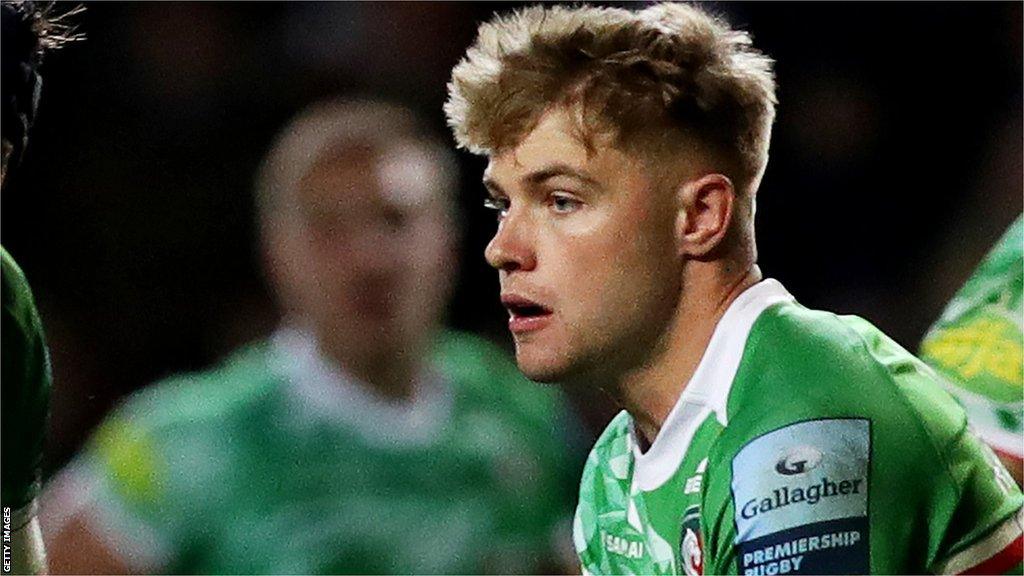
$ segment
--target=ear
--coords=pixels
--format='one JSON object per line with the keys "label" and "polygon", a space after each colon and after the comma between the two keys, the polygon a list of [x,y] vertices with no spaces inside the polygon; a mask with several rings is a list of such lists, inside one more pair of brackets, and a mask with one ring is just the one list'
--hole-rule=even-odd
{"label": "ear", "polygon": [[720,245],[728,233],[736,200],[734,186],[728,177],[718,173],[705,175],[697,179],[686,182],[678,188],[679,202],[675,230],[677,248],[679,255],[698,259],[706,257]]}

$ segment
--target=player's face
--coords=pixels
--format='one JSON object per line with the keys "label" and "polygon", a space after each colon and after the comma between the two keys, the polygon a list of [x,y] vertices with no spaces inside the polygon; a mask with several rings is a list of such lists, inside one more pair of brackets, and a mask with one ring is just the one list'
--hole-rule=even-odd
{"label": "player's face", "polygon": [[484,179],[499,214],[498,230],[485,251],[488,262],[499,270],[502,298],[510,313],[509,326],[514,337],[519,368],[532,380],[565,382],[613,376],[641,365],[657,346],[678,301],[682,273],[674,242],[675,209],[673,195],[659,191],[642,163],[599,138],[591,155],[574,134],[572,120],[564,111],[549,112],[517,147],[492,157]]}
{"label": "player's face", "polygon": [[397,353],[415,351],[435,328],[444,304],[452,269],[450,219],[436,166],[417,147],[412,145],[383,150],[350,147],[328,153],[309,171],[280,209],[276,267],[284,272],[279,280],[285,301],[313,326],[328,352],[344,363],[362,365],[392,361]]}

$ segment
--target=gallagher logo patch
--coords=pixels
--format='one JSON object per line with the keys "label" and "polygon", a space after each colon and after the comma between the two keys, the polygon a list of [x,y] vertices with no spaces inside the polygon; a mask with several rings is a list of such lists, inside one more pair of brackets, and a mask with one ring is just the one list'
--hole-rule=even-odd
{"label": "gallagher logo patch", "polygon": [[866,573],[868,569],[868,471],[870,467],[870,422],[865,419],[823,419],[795,423],[762,435],[747,443],[732,460],[732,491],[736,532],[735,548],[742,574],[772,574],[805,573],[823,574]]}

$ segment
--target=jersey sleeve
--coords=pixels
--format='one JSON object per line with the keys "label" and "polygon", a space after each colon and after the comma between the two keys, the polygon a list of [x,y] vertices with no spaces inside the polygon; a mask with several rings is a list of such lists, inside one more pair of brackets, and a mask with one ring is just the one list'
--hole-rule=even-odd
{"label": "jersey sleeve", "polygon": [[185,524],[182,508],[187,506],[172,479],[172,464],[159,439],[159,432],[134,416],[130,406],[121,409],[103,423],[91,439],[83,452],[70,466],[76,485],[87,487],[86,510],[90,528],[135,569],[150,570],[169,565]]}
{"label": "jersey sleeve", "polygon": [[[2,387],[2,467],[2,505],[16,512],[25,508],[38,494],[51,382],[51,371],[41,323],[30,289],[20,269],[6,251],[2,251],[2,285],[3,315],[0,325],[2,329],[2,374],[0,380]],[[31,519],[32,513],[18,514],[18,521],[24,523]]]}
{"label": "jersey sleeve", "polygon": [[[861,319],[847,318],[825,338],[807,326],[828,325],[827,318],[813,318],[817,323],[801,323],[802,334],[791,333],[787,323],[764,327],[753,337],[787,344],[785,349],[762,344],[756,357],[746,359],[736,382],[747,381],[732,393],[728,425],[711,453],[706,482],[702,528],[706,536],[706,573],[743,574],[813,573],[818,574],[916,573],[963,567],[966,572],[999,555],[1008,564],[1021,552],[1004,539],[1020,534],[1015,517],[1024,499],[1001,465],[970,431],[962,409],[940,387],[930,369]],[[968,561],[950,564],[968,550],[985,550]],[[979,546],[996,533],[994,541],[1011,547]]]}
{"label": "jersey sleeve", "polygon": [[201,540],[213,538],[223,511],[224,491],[230,484],[229,475],[235,467],[230,440],[232,394],[217,394],[222,389],[244,396],[254,385],[241,378],[222,377],[215,371],[208,374],[185,374],[157,383],[132,395],[101,424],[72,465],[75,484],[86,487],[87,519],[92,529],[135,570],[170,570],[187,565]]}
{"label": "jersey sleeve", "polygon": [[[934,561],[929,568],[933,574],[997,574],[1020,573],[1024,546],[1019,492],[1015,483],[996,456],[964,426],[963,432],[951,441],[946,452],[950,477],[960,495],[939,518],[947,532]],[[1016,512],[1011,512],[1015,501],[1017,508]]]}

